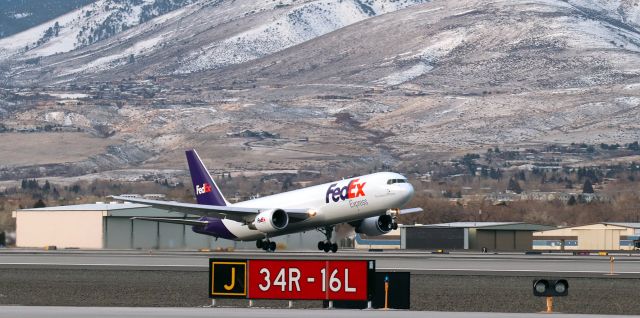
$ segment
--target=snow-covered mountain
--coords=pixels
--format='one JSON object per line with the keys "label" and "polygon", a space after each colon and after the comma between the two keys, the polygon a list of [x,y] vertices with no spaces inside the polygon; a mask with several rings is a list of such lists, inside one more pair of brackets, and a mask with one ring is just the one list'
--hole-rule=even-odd
{"label": "snow-covered mountain", "polygon": [[334,0],[330,1],[314,1],[296,5],[296,1],[280,2],[277,6],[286,7],[286,11],[262,23],[205,46],[199,50],[191,53],[184,57],[181,64],[175,73],[187,73],[209,69],[219,68],[234,64],[238,64],[257,59],[307,41],[368,18],[395,11],[417,3],[426,2],[417,0],[409,1],[389,1],[357,0],[349,1]]}
{"label": "snow-covered mountain", "polygon": [[0,38],[7,37],[43,23],[77,8],[88,4],[96,0],[39,0],[35,1],[23,0],[4,0],[0,2]]}
{"label": "snow-covered mountain", "polygon": [[[422,0],[320,0],[313,1],[285,0],[276,2],[271,0],[249,1],[197,0],[100,0],[91,4],[56,18],[48,22],[0,41],[0,61],[30,61],[25,68],[15,67],[17,73],[43,70],[37,64],[45,66],[47,74],[52,71],[55,77],[102,72],[135,62],[138,58],[162,53],[168,47],[180,48],[180,53],[171,57],[173,63],[162,62],[162,68],[153,71],[163,74],[182,74],[223,67],[256,59],[277,52],[371,17],[405,8],[426,1]],[[67,52],[71,54],[47,61],[40,59]]]}
{"label": "snow-covered mountain", "polygon": [[[635,0],[469,0],[461,1],[379,0],[201,0],[179,2],[148,16],[144,7],[162,2],[147,0],[118,0],[108,9],[88,6],[36,28],[1,40],[0,86],[42,87],[56,94],[80,93],[88,96],[79,101],[58,100],[54,95],[39,105],[16,88],[0,99],[0,117],[11,119],[9,127],[60,125],[66,129],[77,128],[104,136],[118,136],[147,153],[168,153],[190,142],[212,146],[211,153],[239,150],[235,141],[224,139],[227,134],[245,130],[266,131],[296,140],[301,136],[318,142],[313,156],[327,153],[400,158],[446,149],[460,150],[489,145],[527,145],[552,142],[625,143],[640,140],[640,4]],[[103,24],[109,15],[119,17],[109,36],[88,38],[98,30],[82,26]],[[32,46],[46,33],[55,35],[39,45]],[[21,108],[15,99],[30,107]],[[210,143],[211,138],[226,144]]]}
{"label": "snow-covered mountain", "polygon": [[193,2],[193,0],[99,0],[79,8],[34,27],[4,39],[0,41],[0,59],[14,58],[21,59],[27,59],[37,57],[45,57],[55,54],[68,52],[101,41],[140,24]]}

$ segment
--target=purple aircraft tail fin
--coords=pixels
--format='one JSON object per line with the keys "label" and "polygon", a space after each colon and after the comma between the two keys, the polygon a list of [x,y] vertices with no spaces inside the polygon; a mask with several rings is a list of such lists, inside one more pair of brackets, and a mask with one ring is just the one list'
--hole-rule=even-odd
{"label": "purple aircraft tail fin", "polygon": [[226,206],[227,202],[217,186],[195,150],[187,150],[186,155],[189,168],[195,193],[198,204],[221,206]]}

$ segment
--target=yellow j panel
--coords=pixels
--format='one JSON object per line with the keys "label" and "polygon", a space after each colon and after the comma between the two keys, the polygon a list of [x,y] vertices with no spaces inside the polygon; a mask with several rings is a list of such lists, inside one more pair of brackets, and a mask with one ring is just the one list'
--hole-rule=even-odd
{"label": "yellow j panel", "polygon": [[225,297],[240,298],[246,297],[247,293],[247,261],[212,261],[210,263],[210,298],[220,297],[223,298]]}

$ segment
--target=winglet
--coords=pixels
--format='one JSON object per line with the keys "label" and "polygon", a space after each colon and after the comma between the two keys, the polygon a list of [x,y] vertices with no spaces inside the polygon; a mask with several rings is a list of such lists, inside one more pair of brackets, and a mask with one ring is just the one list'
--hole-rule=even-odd
{"label": "winglet", "polygon": [[207,169],[195,150],[187,150],[186,153],[187,160],[197,201],[198,204],[218,206],[226,206],[228,203],[213,180]]}

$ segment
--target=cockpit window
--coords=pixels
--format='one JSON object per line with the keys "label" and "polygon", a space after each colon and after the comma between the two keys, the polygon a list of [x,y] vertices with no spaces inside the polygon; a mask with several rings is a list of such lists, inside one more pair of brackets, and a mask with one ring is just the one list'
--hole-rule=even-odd
{"label": "cockpit window", "polygon": [[387,182],[387,184],[392,185],[390,184],[401,183],[405,183],[409,182],[405,179],[389,179]]}

